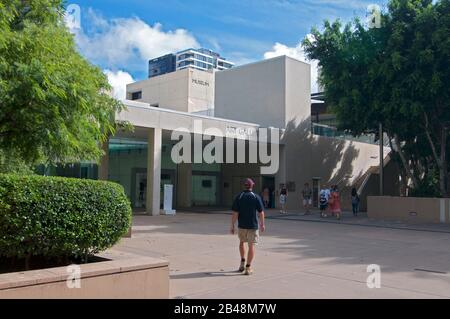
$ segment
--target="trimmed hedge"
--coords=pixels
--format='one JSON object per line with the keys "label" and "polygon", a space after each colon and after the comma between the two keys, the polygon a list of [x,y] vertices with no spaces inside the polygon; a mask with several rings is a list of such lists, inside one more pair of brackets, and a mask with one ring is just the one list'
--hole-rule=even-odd
{"label": "trimmed hedge", "polygon": [[131,208],[130,203],[124,192],[123,187],[118,184],[110,182],[58,177],[25,176],[0,174],[0,257],[29,258],[33,256],[42,256],[50,258],[64,258],[68,257],[85,258],[111,247],[128,231],[131,224]]}

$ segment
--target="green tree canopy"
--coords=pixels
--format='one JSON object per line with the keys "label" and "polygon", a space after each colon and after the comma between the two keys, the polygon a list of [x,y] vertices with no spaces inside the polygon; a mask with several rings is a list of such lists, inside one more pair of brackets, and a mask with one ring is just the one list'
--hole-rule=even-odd
{"label": "green tree canopy", "polygon": [[64,8],[62,0],[0,0],[0,149],[6,154],[15,154],[31,165],[41,158],[50,163],[61,163],[81,160],[97,160],[102,154],[100,144],[115,131],[115,113],[123,109],[123,104],[109,96],[110,87],[106,77],[99,68],[91,64],[79,54],[72,35],[64,23]]}
{"label": "green tree canopy", "polygon": [[448,196],[448,175],[449,163],[447,159],[450,149],[447,140],[449,135],[450,117],[450,0],[390,0],[386,11],[381,15],[381,28],[369,28],[357,19],[343,26],[340,21],[330,22],[326,21],[322,32],[316,28],[312,30],[312,39],[305,39],[303,44],[309,57],[320,61],[321,73],[320,81],[324,87],[327,100],[337,115],[341,128],[349,131],[357,135],[369,132],[376,132],[378,125],[382,123],[390,139],[394,156],[401,164],[404,178],[416,189],[423,187],[425,183],[433,188],[432,193]]}

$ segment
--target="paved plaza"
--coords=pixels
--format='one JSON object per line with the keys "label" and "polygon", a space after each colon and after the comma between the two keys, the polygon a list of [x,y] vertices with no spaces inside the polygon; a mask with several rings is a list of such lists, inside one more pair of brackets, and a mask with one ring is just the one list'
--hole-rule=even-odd
{"label": "paved plaza", "polygon": [[[423,225],[409,225],[369,221],[364,215],[355,219],[351,216],[344,216],[342,223],[331,219],[322,221],[316,216],[303,216],[293,213],[283,216],[272,212],[266,222],[267,231],[262,236],[254,265],[255,273],[251,276],[244,276],[236,272],[239,265],[238,241],[237,236],[229,235],[230,215],[218,212],[207,213],[179,213],[175,216],[134,216],[132,239],[124,238],[114,249],[119,251],[164,258],[170,260],[170,298],[450,298],[450,227]],[[368,289],[366,282],[368,276],[367,267],[370,263],[381,266],[381,289]]]}

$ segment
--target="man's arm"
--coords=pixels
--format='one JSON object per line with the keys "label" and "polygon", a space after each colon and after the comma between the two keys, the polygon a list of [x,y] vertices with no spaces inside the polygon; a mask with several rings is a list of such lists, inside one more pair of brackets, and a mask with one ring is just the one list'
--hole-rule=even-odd
{"label": "man's arm", "polygon": [[234,211],[232,213],[231,225],[230,232],[231,234],[235,234],[235,226],[236,222],[238,219],[238,212]]}
{"label": "man's arm", "polygon": [[259,216],[260,226],[261,232],[264,232],[265,230],[265,215],[264,211],[260,211],[262,212],[259,212]]}

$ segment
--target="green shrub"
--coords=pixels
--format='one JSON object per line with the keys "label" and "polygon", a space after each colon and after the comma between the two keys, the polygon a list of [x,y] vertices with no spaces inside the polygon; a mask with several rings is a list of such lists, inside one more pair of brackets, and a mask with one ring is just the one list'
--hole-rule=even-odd
{"label": "green shrub", "polygon": [[121,185],[109,182],[57,177],[25,176],[0,174],[0,257],[6,257],[29,258],[33,256],[43,256],[47,258],[86,257],[113,246],[129,229],[131,222],[131,206]]}

